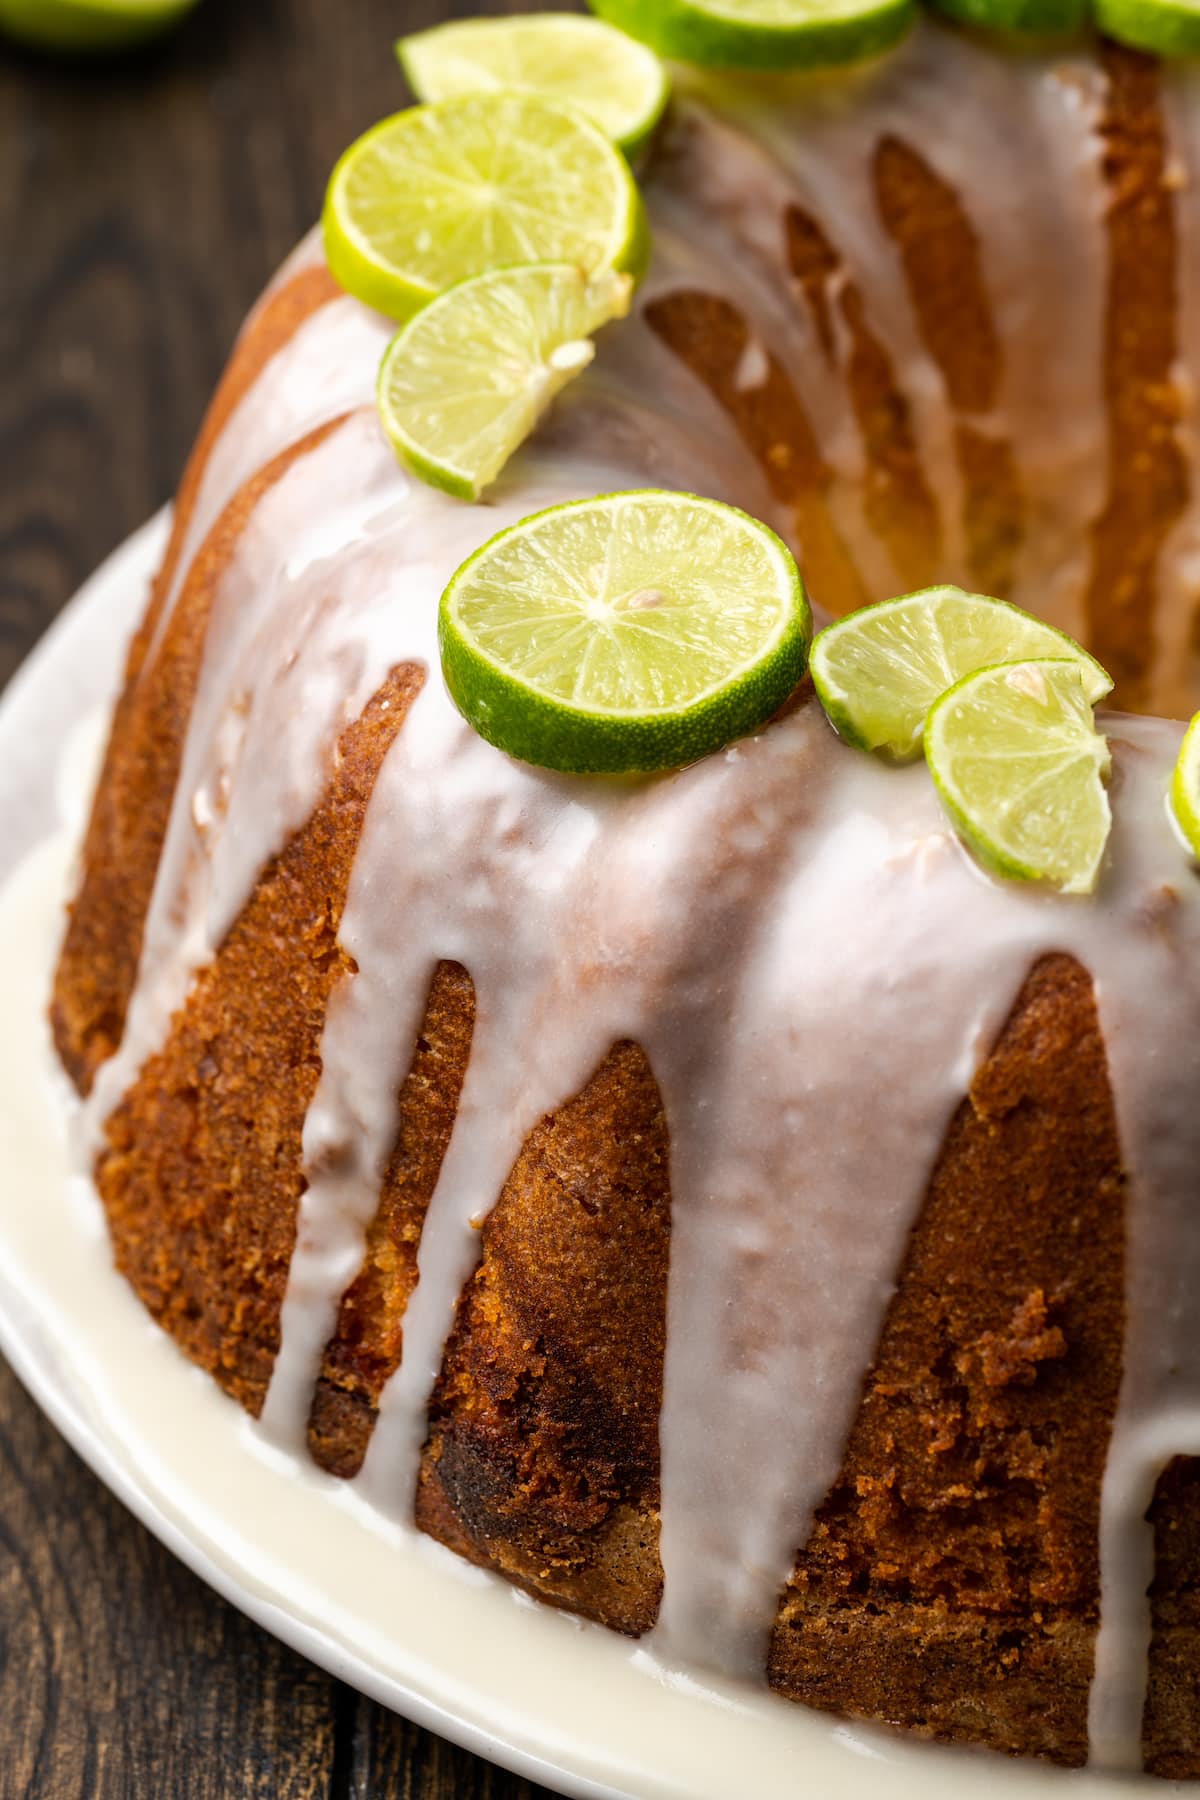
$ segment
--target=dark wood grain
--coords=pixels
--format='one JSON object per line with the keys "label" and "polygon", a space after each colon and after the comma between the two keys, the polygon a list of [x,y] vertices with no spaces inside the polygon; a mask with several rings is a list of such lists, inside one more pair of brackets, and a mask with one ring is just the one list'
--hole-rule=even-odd
{"label": "dark wood grain", "polygon": [[[119,66],[64,66],[0,47],[0,688],[89,571],[172,493],[192,436],[241,318],[270,273],[317,214],[327,169],[354,134],[407,99],[390,47],[393,36],[469,8],[412,0],[208,0],[169,44]],[[533,1800],[544,1791],[489,1767],[353,1694],[246,1621],[180,1566],[86,1471],[0,1363],[0,1800],[309,1800]]]}
{"label": "dark wood grain", "polygon": [[338,1698],[334,1682],[274,1641],[203,1587],[98,1485],[20,1391],[12,1373],[0,1371],[0,1626],[3,1632],[0,1692],[4,1794],[32,1796],[178,1794],[213,1800],[229,1796],[324,1796],[329,1792]]}

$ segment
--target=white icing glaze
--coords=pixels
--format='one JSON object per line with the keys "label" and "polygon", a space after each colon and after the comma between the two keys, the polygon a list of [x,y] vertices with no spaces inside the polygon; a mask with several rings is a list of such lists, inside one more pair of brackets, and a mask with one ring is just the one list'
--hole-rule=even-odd
{"label": "white icing glaze", "polygon": [[220,515],[241,486],[281,452],[319,426],[356,407],[372,389],[380,358],[394,328],[388,321],[348,298],[337,298],[318,308],[280,348],[236,407],[207,457],[190,521],[187,526],[165,618],[179,592],[191,562]]}
{"label": "white icing glaze", "polygon": [[[759,1677],[777,1595],[840,1458],[905,1243],[948,1121],[1038,955],[1069,949],[1095,976],[1130,1181],[1127,1365],[1102,1501],[1103,1615],[1092,1704],[1095,1759],[1108,1768],[1137,1761],[1147,1630],[1145,1501],[1164,1460],[1200,1444],[1187,1404],[1200,1392],[1188,1298],[1200,1289],[1184,1223],[1200,1152],[1200,891],[1165,823],[1162,799],[1179,732],[1151,721],[1118,722],[1115,840],[1100,897],[1082,905],[985,882],[947,835],[924,771],[891,772],[840,747],[812,707],[681,775],[625,785],[566,781],[512,764],[469,733],[436,675],[435,602],[461,558],[508,521],[568,497],[646,483],[701,487],[790,528],[718,406],[637,315],[605,334],[601,353],[481,508],[462,506],[408,480],[383,442],[369,400],[386,325],[345,300],[323,306],[265,368],[213,452],[188,542],[194,548],[245,476],[317,422],[360,409],[266,493],[220,586],[124,1043],[99,1077],[87,1113],[90,1144],[251,893],[258,873],[316,805],[333,741],[398,662],[432,671],[378,777],[340,932],[357,970],[333,995],[321,1047],[322,1077],[305,1126],[306,1189],[264,1429],[300,1451],[313,1383],[344,1286],[357,1270],[434,966],[453,957],[472,973],[480,1008],[461,1107],[422,1238],[400,1369],[385,1393],[360,1486],[382,1510],[408,1515],[430,1391],[484,1219],[531,1127],[580,1088],[617,1038],[643,1045],[663,1093],[672,1142],[672,1247],[661,1451],[664,1600],[655,1642],[664,1658]],[[811,412],[835,476],[831,505],[868,583],[891,592],[895,572],[862,507],[864,456],[844,386],[845,330],[829,367],[785,271],[781,216],[791,198],[821,218],[862,293],[869,325],[891,352],[942,524],[946,579],[967,579],[955,418],[874,203],[871,158],[889,130],[917,144],[955,189],[977,232],[1005,359],[999,396],[980,426],[1017,444],[1029,514],[1015,597],[1070,628],[1078,625],[1088,525],[1102,501],[1101,262],[1095,75],[1088,59],[1012,62],[929,24],[895,58],[844,82],[697,84],[649,187],[657,250],[645,297],[692,285],[732,297],[751,331],[737,381],[751,390],[776,355]]]}
{"label": "white icing glaze", "polygon": [[944,542],[939,577],[972,585],[963,526],[964,493],[946,381],[922,340],[898,252],[880,224],[873,182],[875,147],[890,134],[915,149],[954,190],[980,245],[992,316],[1003,348],[1002,388],[993,411],[968,421],[1018,448],[1026,531],[1012,597],[1069,631],[1080,631],[1088,565],[1088,528],[1103,500],[1105,431],[1101,344],[1105,283],[1098,122],[1102,83],[1094,58],[1085,53],[1006,57],[990,45],[924,23],[894,56],[853,78],[690,80],[690,86],[740,124],[740,133],[721,132],[718,154],[687,159],[678,207],[692,208],[690,236],[708,267],[698,284],[712,289],[712,196],[721,202],[720,229],[742,240],[743,254],[717,258],[793,377],[837,477],[831,503],[873,598],[893,593],[900,578],[863,509],[862,454],[844,382],[845,332],[839,335],[841,366],[831,371],[817,351],[804,307],[783,304],[790,289],[777,213],[792,202],[816,216],[864,297],[867,324],[888,349],[912,413],[921,466],[938,507]]}

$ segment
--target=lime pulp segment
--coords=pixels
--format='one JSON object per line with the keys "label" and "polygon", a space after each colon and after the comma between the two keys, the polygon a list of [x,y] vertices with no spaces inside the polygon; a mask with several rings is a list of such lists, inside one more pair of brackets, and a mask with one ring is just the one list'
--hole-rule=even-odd
{"label": "lime pulp segment", "polygon": [[449,288],[401,329],[384,358],[378,383],[379,412],[393,446],[421,477],[461,498],[474,499],[494,479],[560,390],[592,360],[591,335],[607,322],[628,312],[632,278],[606,269],[591,278],[573,264],[528,266],[490,272]]}
{"label": "lime pulp segment", "polygon": [[1009,878],[1048,883],[1069,894],[1090,894],[1096,883],[1112,821],[1104,781],[1112,765],[1107,742],[1096,730],[1077,662],[1047,659],[1009,663],[977,671],[955,685],[931,708],[925,734],[926,759],[940,796],[957,830],[987,869]]}
{"label": "lime pulp segment", "polygon": [[1173,774],[1170,796],[1171,809],[1176,823],[1193,855],[1200,860],[1200,713],[1192,719],[1185,735]]}
{"label": "lime pulp segment", "polygon": [[512,18],[468,19],[437,26],[401,40],[396,49],[409,82],[420,101],[435,102],[467,93],[502,90],[531,93],[577,107],[628,155],[636,153],[648,140],[663,113],[669,94],[669,81],[662,63],[648,48],[600,21],[568,13],[542,13]]}
{"label": "lime pulp segment", "polygon": [[609,267],[641,273],[648,243],[642,202],[626,161],[597,127],[577,112],[525,94],[470,94],[397,114],[360,138],[340,159],[328,187],[323,219],[327,256],[335,277],[356,297],[397,319],[405,319],[453,283],[493,268],[543,261],[571,262],[590,272]]}
{"label": "lime pulp segment", "polygon": [[1094,704],[1111,690],[1113,683],[1101,666],[1070,638],[1011,604],[943,585],[860,609],[819,634],[813,646],[811,669],[818,695],[840,736],[856,746],[902,760],[917,754],[928,710],[945,691],[974,670],[1005,661],[1074,658],[1081,671],[1085,697]]}
{"label": "lime pulp segment", "polygon": [[864,60],[891,48],[906,34],[916,17],[916,0],[588,0],[593,12],[665,56],[688,62],[730,68],[812,68]]}
{"label": "lime pulp segment", "polygon": [[620,773],[682,766],[761,726],[782,705],[803,675],[811,625],[808,604],[793,557],[772,531],[742,512],[709,499],[673,492],[646,490],[575,502],[532,516],[490,541],[457,572],[442,598],[439,629],[444,674],[453,700],[479,734],[517,758],[577,773]]}
{"label": "lime pulp segment", "polygon": [[135,46],[169,29],[196,5],[196,0],[0,0],[0,30],[32,46],[71,53],[112,51]]}

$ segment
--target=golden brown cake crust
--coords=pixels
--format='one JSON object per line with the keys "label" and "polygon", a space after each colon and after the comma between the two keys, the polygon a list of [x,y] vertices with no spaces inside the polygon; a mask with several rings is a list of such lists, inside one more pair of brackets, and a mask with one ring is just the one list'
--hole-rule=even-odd
{"label": "golden brown cake crust", "polygon": [[247,521],[262,498],[299,458],[316,448],[340,421],[331,421],[282,453],[250,479],[229,503],[188,569],[187,578],[149,665],[141,668],[121,697],[84,847],[84,877],[70,913],[52,997],[51,1022],[58,1054],[79,1091],[88,1093],[97,1069],[118,1047],[137,973],[146,916],[168,824],[216,591],[236,552]]}
{"label": "golden brown cake crust", "polygon": [[308,1441],[313,1458],[329,1472],[348,1479],[359,1471],[374,1424],[381,1388],[401,1362],[403,1316],[417,1278],[417,1254],[424,1221],[450,1137],[469,1056],[475,1019],[475,991],[469,975],[457,963],[441,962],[436,969],[413,1059],[399,1096],[397,1130],[377,1209],[368,1231],[362,1270],[341,1299],[336,1334],[326,1348],[309,1418]]}
{"label": "golden brown cake crust", "polygon": [[1099,1588],[1097,1541],[1100,1484],[1118,1389],[1123,1328],[1123,1182],[1106,1064],[1090,979],[1074,961],[1055,955],[1034,968],[1000,1040],[954,1120],[912,1239],[837,1482],[821,1508],[785,1593],[771,1646],[769,1680],[779,1691],[810,1704],[1074,1764],[1086,1760],[1088,1695]]}
{"label": "golden brown cake crust", "polygon": [[1104,364],[1109,425],[1108,496],[1093,532],[1092,572],[1085,604],[1089,646],[1117,681],[1117,700],[1127,708],[1143,707],[1155,650],[1155,606],[1163,545],[1189,499],[1187,467],[1176,437],[1182,403],[1176,383],[1179,249],[1175,199],[1171,189],[1159,67],[1153,59],[1106,42],[1101,45],[1109,92],[1102,127],[1105,178],[1110,198],[1107,221],[1109,280],[1105,333]]}
{"label": "golden brown cake crust", "polygon": [[913,146],[893,134],[882,139],[875,156],[875,192],[884,226],[897,245],[922,336],[946,383],[949,400],[956,411],[985,415],[996,403],[1002,377],[1002,351],[989,300],[978,240],[956,191]]}
{"label": "golden brown cake crust", "polygon": [[868,311],[861,292],[816,218],[793,205],[785,217],[787,261],[807,300],[819,338],[828,355],[833,349],[831,310],[835,304],[850,344],[845,373],[849,397],[861,432],[867,463],[864,504],[868,519],[888,548],[904,586],[915,589],[935,581],[943,543],[937,505],[922,468],[910,409],[885,346],[871,330]]}
{"label": "golden brown cake crust", "polygon": [[912,145],[893,134],[882,140],[875,156],[874,185],[881,221],[897,247],[913,309],[925,344],[945,383],[948,404],[956,416],[954,443],[963,486],[964,522],[972,581],[985,593],[1006,596],[1012,584],[1016,559],[1025,531],[1025,505],[1012,445],[999,426],[989,420],[1003,391],[1004,356],[985,281],[979,239],[957,193]]}
{"label": "golden brown cake crust", "polygon": [[424,677],[416,664],[394,670],[360,717],[339,738],[328,787],[311,820],[267,869],[211,965],[202,970],[161,1051],[149,1060],[109,1121],[96,1175],[118,1264],[150,1311],[193,1359],[256,1415],[262,1405],[279,1341],[279,1318],[295,1236],[296,1211],[302,1188],[302,1124],[320,1072],[319,1042],[332,985],[353,966],[337,942],[342,906],[367,803],[380,766]]}
{"label": "golden brown cake crust", "polygon": [[738,310],[726,300],[700,291],[679,289],[652,301],[643,310],[652,329],[706,386],[735,423],[750,451],[758,460],[777,499],[793,510],[805,579],[818,603],[838,613],[863,604],[870,597],[832,518],[827,496],[833,479],[800,398],[780,362],[768,355],[764,381],[750,389],[739,385],[738,373],[750,341],[749,329]]}
{"label": "golden brown cake crust", "polygon": [[247,321],[231,355],[209,407],[181,479],[174,503],[171,534],[161,567],[155,579],[150,605],[132,646],[126,680],[133,678],[140,670],[178,569],[203,478],[216,442],[257,379],[264,365],[318,309],[345,296],[322,261],[298,271],[263,299]]}
{"label": "golden brown cake crust", "polygon": [[1143,1748],[1147,1772],[1176,1780],[1200,1776],[1200,1458],[1180,1457],[1173,1460],[1160,1477],[1149,1513],[1155,1540],[1155,1576],[1151,1587],[1152,1635],[1143,1728]]}
{"label": "golden brown cake crust", "polygon": [[660,1096],[644,1054],[630,1043],[617,1044],[579,1096],[532,1132],[483,1231],[480,1267],[465,1292],[434,1396],[417,1500],[417,1524],[466,1555],[547,1599],[629,1633],[648,1630],[657,1612],[662,1580],[658,1554],[658,1416],[661,1403],[669,1232],[668,1143]]}

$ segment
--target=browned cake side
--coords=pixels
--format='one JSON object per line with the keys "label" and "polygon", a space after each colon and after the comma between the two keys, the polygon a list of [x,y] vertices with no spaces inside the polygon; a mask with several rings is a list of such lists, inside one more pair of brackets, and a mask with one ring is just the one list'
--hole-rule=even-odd
{"label": "browned cake side", "polygon": [[379,1205],[368,1231],[362,1269],[342,1298],[335,1336],[327,1346],[311,1409],[307,1439],[314,1459],[330,1472],[347,1479],[358,1473],[370,1438],[382,1387],[401,1362],[403,1316],[417,1278],[417,1254],[424,1221],[451,1134],[470,1052],[475,1016],[475,993],[471,978],[457,963],[441,962],[436,969],[411,1066],[400,1091],[396,1137],[384,1177]]}
{"label": "browned cake side", "polygon": [[417,1502],[417,1523],[452,1547],[548,1599],[635,1634],[650,1628],[663,1585],[658,1553],[658,1417],[661,1403],[670,1217],[667,1129],[658,1090],[643,1052],[627,1042],[615,1046],[577,1099],[534,1129],[483,1231],[481,1265],[464,1295],[433,1399]]}
{"label": "browned cake side", "polygon": [[310,314],[339,291],[324,267],[301,273],[263,304],[239,341],[206,418],[179,490],[170,542],[145,615],[132,643],[83,849],[84,878],[72,906],[56,978],[51,1018],[58,1055],[80,1092],[89,1092],[97,1068],[119,1044],[140,955],[144,923],[170,810],[215,587],[237,548],[244,523],[260,498],[293,461],[333,429],[330,425],[285,452],[252,478],[230,504],[191,564],[162,640],[147,667],[209,455],[222,429],[266,362]]}
{"label": "browned cake side", "polygon": [[1025,500],[1017,474],[1013,450],[1001,427],[987,421],[1001,398],[1005,359],[984,279],[980,242],[956,192],[923,158],[918,148],[891,135],[878,145],[873,180],[880,216],[899,253],[908,293],[927,349],[942,375],[949,407],[955,419],[955,450],[963,487],[964,521],[973,580],[983,592],[1004,596],[1008,591],[1025,528]]}
{"label": "browned cake side", "polygon": [[279,1318],[295,1236],[296,1212],[302,1188],[302,1125],[320,1073],[319,1044],[330,991],[352,964],[336,940],[353,857],[375,776],[424,677],[418,665],[398,667],[338,743],[327,790],[308,824],[264,872],[248,905],[174,1019],[166,1046],[147,1062],[109,1122],[95,1172],[118,1263],[151,1313],[190,1355],[255,1415],[261,1408],[279,1342]]}
{"label": "browned cake side", "polygon": [[1062,956],[1044,959],[1032,973],[1000,1041],[953,1123],[910,1246],[837,1483],[823,1505],[791,1578],[772,1643],[769,1678],[779,1690],[808,1703],[1075,1763],[1086,1758],[1088,1688],[1098,1607],[1098,1496],[1119,1382],[1123,1321],[1123,1184],[1106,1066],[1090,978]]}
{"label": "browned cake side", "polygon": [[650,326],[703,382],[733,419],[753,456],[760,462],[775,497],[791,509],[796,520],[799,552],[806,583],[822,605],[835,612],[847,612],[871,599],[833,520],[827,498],[834,474],[822,454],[811,421],[785,369],[774,356],[768,356],[764,381],[750,389],[739,383],[738,372],[751,338],[749,326],[735,307],[726,299],[696,290],[679,289],[649,303],[643,311]]}
{"label": "browned cake side", "polygon": [[871,328],[868,308],[859,288],[820,221],[793,204],[784,221],[788,263],[806,301],[825,356],[831,360],[834,353],[833,311],[835,307],[850,344],[845,370],[848,397],[858,424],[866,460],[864,505],[867,518],[889,550],[902,587],[915,589],[931,584],[937,576],[944,543],[938,505],[922,468],[910,405],[901,388],[890,354]]}
{"label": "browned cake side", "polygon": [[148,611],[132,644],[126,672],[126,684],[140,672],[178,569],[204,476],[213,449],[238,406],[251,389],[264,365],[320,307],[343,297],[343,291],[322,262],[298,271],[265,297],[246,322],[204,418],[175,497],[170,540],[155,582]]}
{"label": "browned cake side", "polygon": [[1149,1515],[1155,1531],[1155,1575],[1151,1590],[1153,1631],[1148,1688],[1143,1721],[1143,1746],[1147,1771],[1160,1777],[1183,1779],[1200,1775],[1200,1458],[1175,1458],[1160,1477]]}
{"label": "browned cake side", "polygon": [[1104,350],[1106,397],[1109,419],[1107,500],[1093,531],[1091,580],[1085,602],[1089,645],[1117,681],[1117,696],[1126,708],[1143,707],[1157,636],[1155,617],[1162,552],[1170,530],[1187,505],[1189,477],[1176,434],[1182,402],[1174,376],[1178,361],[1178,243],[1177,198],[1168,164],[1159,67],[1154,59],[1105,43],[1102,54],[1109,87],[1103,128],[1104,172],[1108,194],[1109,285]]}

